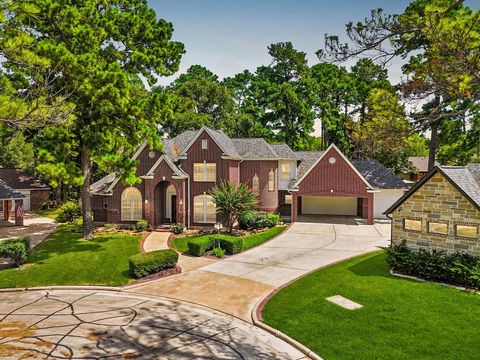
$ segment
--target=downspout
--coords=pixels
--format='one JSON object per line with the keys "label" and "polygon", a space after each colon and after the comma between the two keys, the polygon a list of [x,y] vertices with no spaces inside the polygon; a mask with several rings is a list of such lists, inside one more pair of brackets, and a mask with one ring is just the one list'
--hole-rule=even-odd
{"label": "downspout", "polygon": [[187,176],[187,213],[187,228],[190,228],[191,224],[190,223],[190,201],[191,203],[190,196],[190,177],[188,173]]}

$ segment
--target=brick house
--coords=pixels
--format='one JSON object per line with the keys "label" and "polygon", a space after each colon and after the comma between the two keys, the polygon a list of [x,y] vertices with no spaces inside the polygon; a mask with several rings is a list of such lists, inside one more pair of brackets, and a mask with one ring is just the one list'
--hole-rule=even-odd
{"label": "brick house", "polygon": [[172,139],[164,139],[162,152],[151,150],[144,144],[133,157],[138,161],[137,174],[143,181],[133,187],[125,186],[115,174],[108,175],[91,186],[94,221],[113,223],[130,223],[143,218],[153,225],[180,222],[188,227],[210,225],[216,222],[215,206],[209,193],[212,187],[224,179],[237,183],[245,183],[258,194],[260,210],[288,214],[294,222],[301,214],[326,214],[360,216],[372,223],[375,217],[383,217],[383,211],[404,194],[405,186],[401,180],[375,160],[349,160],[333,145],[323,152],[294,152],[285,144],[269,144],[262,138],[236,139],[229,138],[223,132],[204,127],[199,130],[186,131]]}
{"label": "brick house", "polygon": [[2,180],[11,188],[24,195],[23,206],[24,211],[34,211],[40,208],[41,205],[49,201],[50,189],[47,185],[41,182],[29,173],[23,170],[12,168],[0,168],[0,180]]}
{"label": "brick house", "polygon": [[444,250],[448,252],[467,252],[474,255],[480,255],[480,164],[470,164],[463,167],[437,166],[425,176],[401,198],[384,213],[392,216],[392,243],[398,244],[405,240],[408,247],[414,250],[422,248],[427,249]]}

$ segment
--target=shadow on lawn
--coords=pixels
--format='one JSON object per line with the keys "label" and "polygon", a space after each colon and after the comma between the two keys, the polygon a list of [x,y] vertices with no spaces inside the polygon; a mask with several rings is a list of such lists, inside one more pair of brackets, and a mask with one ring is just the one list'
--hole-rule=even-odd
{"label": "shadow on lawn", "polygon": [[391,277],[389,270],[388,265],[385,259],[385,254],[383,251],[373,256],[367,258],[357,262],[347,268],[350,271],[356,275],[360,276],[379,277]]}

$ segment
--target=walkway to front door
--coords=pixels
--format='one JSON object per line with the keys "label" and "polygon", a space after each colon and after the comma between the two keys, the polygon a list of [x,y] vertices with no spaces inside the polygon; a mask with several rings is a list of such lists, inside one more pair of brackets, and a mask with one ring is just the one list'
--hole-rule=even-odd
{"label": "walkway to front door", "polygon": [[257,302],[273,290],[299,277],[316,269],[342,260],[379,249],[379,246],[387,246],[390,235],[390,224],[386,221],[380,221],[372,225],[360,225],[338,221],[333,218],[331,223],[309,223],[297,222],[277,238],[244,253],[216,261],[199,258],[182,257],[191,261],[208,261],[200,267],[191,266],[179,275],[131,287],[129,291],[152,294],[190,301],[223,311],[251,322],[251,312]]}

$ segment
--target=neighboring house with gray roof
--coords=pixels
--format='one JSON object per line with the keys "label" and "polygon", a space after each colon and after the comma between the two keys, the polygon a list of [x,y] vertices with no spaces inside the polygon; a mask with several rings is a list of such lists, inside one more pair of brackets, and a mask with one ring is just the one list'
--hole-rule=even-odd
{"label": "neighboring house with gray roof", "polygon": [[[429,161],[428,155],[423,157],[409,157],[408,160],[413,165],[413,169],[407,173],[402,174],[402,178],[406,180],[414,182],[418,181],[426,175],[429,171],[428,167]],[[436,160],[434,166],[441,165]]]}
{"label": "neighboring house with gray roof", "polygon": [[247,184],[258,196],[259,210],[288,214],[294,222],[298,216],[323,214],[361,216],[372,223],[375,216],[383,216],[382,212],[405,192],[403,182],[376,161],[350,161],[333,145],[323,152],[295,152],[286,144],[270,144],[261,138],[232,139],[221,131],[205,127],[198,130],[190,130],[170,139],[163,139],[162,151],[148,149],[144,143],[132,158],[138,161],[137,174],[143,181],[139,184],[127,187],[115,173],[109,175],[91,185],[92,199],[95,220],[112,223],[129,223],[144,219],[155,225],[166,223],[180,222],[189,227],[211,225],[217,220],[215,206],[209,193],[212,188],[222,180]]}
{"label": "neighboring house with gray roof", "polygon": [[384,212],[392,216],[392,243],[397,244],[406,241],[407,246],[412,249],[417,250],[422,248],[430,250],[441,250],[449,252],[465,252],[475,255],[480,255],[480,164],[471,164],[464,166],[438,166],[433,169],[417,183],[401,198]]}

